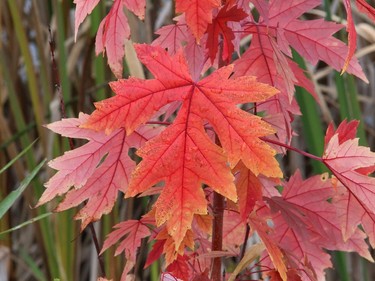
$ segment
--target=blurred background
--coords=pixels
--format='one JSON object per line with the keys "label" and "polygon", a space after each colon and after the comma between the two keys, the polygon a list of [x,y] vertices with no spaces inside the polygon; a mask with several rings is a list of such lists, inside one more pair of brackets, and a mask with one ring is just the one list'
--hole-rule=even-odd
{"label": "blurred background", "polygon": [[[79,112],[92,113],[94,102],[112,95],[107,83],[115,79],[108,66],[105,57],[95,55],[95,36],[99,25],[113,2],[102,0],[80,28],[76,41],[74,41],[74,5],[72,0],[0,0],[0,169],[9,164],[0,174],[0,281],[19,280],[95,280],[100,272],[97,256],[90,229],[79,232],[79,223],[73,220],[75,209],[57,214],[51,212],[55,206],[56,201],[38,208],[33,208],[44,189],[43,185],[55,172],[43,161],[52,159],[70,150],[68,141],[48,131],[43,125],[59,120],[63,117],[77,117]],[[293,140],[293,145],[317,155],[322,154],[325,129],[332,120],[337,125],[341,120],[361,119],[359,134],[361,143],[375,149],[375,26],[354,8],[354,18],[358,35],[357,55],[370,83],[366,84],[347,74],[341,75],[322,63],[315,66],[305,66],[310,74],[321,102],[319,108],[312,97],[302,89],[296,89],[297,98],[304,116],[296,119],[294,126],[301,136]],[[161,25],[172,22],[173,2],[168,0],[148,0],[145,21],[141,21],[127,11],[133,42],[151,42],[154,38],[153,32]],[[375,280],[375,265],[362,260],[357,254],[333,253],[334,269],[328,271],[326,280]],[[141,212],[142,204],[134,199],[119,200],[111,214],[104,216],[102,222],[93,224],[100,245],[112,226],[123,219],[132,218]],[[290,153],[281,160],[289,176],[298,166],[305,176],[325,171],[322,167],[296,154]],[[323,0],[322,6],[306,15],[312,18],[319,16],[345,24],[346,14],[341,1]],[[123,262],[121,257],[113,258],[113,248],[101,256],[107,276],[119,281]],[[135,267],[135,279],[140,280],[157,280],[161,266],[158,262],[146,270],[142,270],[147,250],[144,244],[139,264]],[[142,77],[144,73],[130,46],[124,61],[124,78],[130,75]],[[5,208],[4,200],[8,195],[15,200],[10,209]],[[347,35],[344,29],[336,35],[344,41]],[[298,64],[304,65],[303,59],[296,57]],[[83,143],[75,141],[75,147]],[[18,192],[10,193],[18,188]]]}

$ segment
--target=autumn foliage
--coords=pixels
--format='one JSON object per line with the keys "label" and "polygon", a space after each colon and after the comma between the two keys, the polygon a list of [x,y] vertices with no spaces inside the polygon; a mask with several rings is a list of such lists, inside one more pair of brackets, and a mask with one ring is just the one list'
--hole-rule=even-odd
{"label": "autumn foliage", "polygon": [[[81,113],[78,118],[69,118],[47,125],[49,129],[65,137],[85,139],[87,143],[53,160],[48,164],[58,172],[46,183],[46,190],[40,199],[38,206],[64,194],[55,211],[62,211],[86,202],[74,218],[82,222],[82,229],[111,211],[118,197],[152,196],[158,199],[141,218],[119,222],[105,241],[102,252],[116,244],[116,254],[124,253],[126,260],[122,277],[123,281],[135,264],[142,240],[155,241],[146,261],[146,267],[159,258],[164,260],[164,280],[208,280],[212,279],[212,260],[216,257],[259,257],[255,266],[247,269],[247,273],[261,269],[263,275],[275,280],[323,280],[325,269],[332,266],[328,250],[353,251],[373,262],[365,238],[375,248],[375,179],[369,175],[375,170],[375,155],[368,147],[359,146],[356,134],[358,121],[342,122],[336,130],[332,123],[326,131],[324,155],[306,155],[324,164],[331,172],[303,179],[299,171],[285,179],[278,161],[289,148],[295,134],[291,124],[300,111],[294,95],[295,86],[303,87],[315,97],[314,86],[301,68],[292,59],[292,48],[311,64],[322,61],[336,70],[350,73],[368,82],[354,54],[356,41],[350,1],[343,1],[347,11],[348,46],[333,35],[345,26],[321,18],[307,19],[302,15],[321,4],[321,0],[226,0],[175,0],[175,22],[154,32],[159,36],[150,44],[133,44],[138,58],[152,75],[152,79],[122,78],[123,69],[124,43],[132,35],[124,9],[129,10],[141,19],[145,16],[145,0],[115,0],[99,28],[96,39],[96,52],[106,54],[111,69],[118,80],[110,83],[114,97],[95,103],[95,110],[89,115]],[[224,220],[221,251],[212,251],[211,244],[216,239],[212,229],[218,214],[215,209],[214,194],[222,196],[225,208],[219,212]],[[75,31],[77,35],[79,26],[100,0],[76,0]],[[358,0],[356,6],[371,18],[375,17],[374,9],[364,1]],[[256,236],[260,243],[248,246],[247,252],[241,253],[246,234]],[[134,147],[140,160],[136,163],[129,153]],[[236,274],[227,273],[225,278],[235,280]],[[250,43],[240,44],[241,40],[250,36]]]}

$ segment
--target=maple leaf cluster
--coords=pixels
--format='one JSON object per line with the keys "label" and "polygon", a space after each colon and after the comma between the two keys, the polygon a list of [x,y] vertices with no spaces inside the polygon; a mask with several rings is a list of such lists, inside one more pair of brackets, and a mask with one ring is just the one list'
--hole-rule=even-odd
{"label": "maple leaf cluster", "polygon": [[[325,268],[332,266],[327,250],[355,251],[372,262],[365,239],[369,238],[371,246],[375,248],[375,179],[369,176],[375,169],[375,153],[359,145],[355,137],[358,121],[344,122],[335,130],[332,124],[327,130],[324,155],[313,158],[327,165],[332,174],[317,175],[304,180],[298,170],[289,180],[283,179],[283,173],[275,156],[289,147],[294,134],[291,124],[300,111],[294,96],[294,86],[301,86],[315,96],[312,82],[292,59],[292,48],[313,65],[322,60],[334,69],[348,72],[368,82],[354,54],[355,38],[350,1],[344,1],[348,14],[349,47],[332,35],[344,26],[321,19],[301,20],[302,15],[321,4],[321,0],[226,0],[176,0],[175,7],[177,15],[174,24],[165,26],[156,31],[159,36],[150,44],[134,44],[137,56],[154,77],[146,80],[133,77],[121,80],[125,41],[131,34],[124,10],[125,6],[142,20],[145,14],[145,0],[115,0],[99,28],[96,40],[96,53],[106,52],[111,70],[119,80],[109,83],[116,96],[96,103],[94,112],[89,115],[81,113],[78,118],[69,118],[47,125],[49,129],[65,137],[85,139],[87,143],[51,161],[49,165],[58,171],[46,184],[47,188],[37,204],[43,204],[60,195],[65,197],[55,210],[62,211],[86,202],[75,218],[82,221],[82,229],[111,211],[120,191],[126,197],[157,195],[157,201],[143,218],[120,222],[106,239],[102,252],[118,242],[116,255],[124,252],[126,259],[123,275],[124,280],[136,262],[136,253],[143,239],[156,240],[147,260],[146,267],[163,255],[165,263],[164,281],[170,276],[184,280],[209,280],[212,257],[239,256],[248,225],[251,235],[255,234],[264,246],[257,267],[267,268],[263,274],[275,280],[323,280]],[[212,200],[214,192],[224,197],[225,203],[222,251],[211,251],[212,225],[215,215]],[[100,0],[76,0],[75,31],[77,37],[79,26]],[[365,1],[357,0],[357,6],[372,18],[375,11]],[[135,148],[141,160],[137,165],[129,155],[130,148]],[[241,41],[250,36],[250,45],[241,53]]]}

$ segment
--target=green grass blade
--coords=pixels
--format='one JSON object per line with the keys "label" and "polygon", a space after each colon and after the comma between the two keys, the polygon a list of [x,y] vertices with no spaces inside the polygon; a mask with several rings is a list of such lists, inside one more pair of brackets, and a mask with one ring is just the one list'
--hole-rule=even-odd
{"label": "green grass blade", "polygon": [[336,251],[334,254],[335,267],[340,277],[340,279],[338,280],[345,281],[350,281],[349,273],[348,273],[347,269],[347,265],[346,258],[347,254],[344,252],[342,252]]}
{"label": "green grass blade", "polygon": [[[27,76],[27,81],[30,93],[32,104],[33,111],[36,121],[38,125],[42,125],[44,122],[44,110],[42,106],[41,107],[39,92],[37,78],[34,70],[34,66],[31,54],[29,48],[29,43],[27,39],[26,31],[23,25],[20,9],[22,9],[20,5],[16,2],[18,1],[8,0],[8,4],[11,14],[13,25],[14,23],[15,32],[25,64]],[[45,131],[41,126],[37,126],[38,133],[40,137],[43,149],[47,148],[46,147],[45,139]]]}
{"label": "green grass blade", "polygon": [[[296,98],[300,107],[302,115],[303,131],[309,152],[320,157],[323,153],[324,145],[324,130],[321,121],[321,116],[320,116],[317,104],[313,97],[304,89],[296,86]],[[312,164],[315,173],[322,173],[328,170],[326,168],[321,162],[319,162],[312,160],[311,164]],[[302,69],[306,69],[305,63],[302,57],[297,53],[293,50],[293,58],[299,65]]]}
{"label": "green grass blade", "polygon": [[67,63],[68,60],[65,45],[66,37],[65,35],[66,25],[64,21],[65,17],[64,14],[64,10],[62,1],[53,0],[52,5],[53,3],[53,9],[56,16],[57,22],[57,27],[56,31],[57,35],[57,48],[59,55],[59,61],[58,66],[60,82],[61,89],[63,98],[65,102],[70,101],[72,96],[71,93],[71,85],[69,77],[68,78]]}
{"label": "green grass blade", "polygon": [[35,144],[37,140],[35,140],[23,150],[14,158],[10,161],[1,169],[0,170],[0,174],[4,172],[7,169],[21,157]]}
{"label": "green grass blade", "polygon": [[[15,134],[17,139],[19,136],[22,147],[27,147],[32,141],[27,133],[31,130],[32,126],[26,125],[20,102],[17,97],[18,96],[15,90],[14,80],[6,70],[9,63],[6,55],[0,47],[0,74],[4,76],[4,80],[9,93],[8,97],[10,102],[10,108],[15,121],[18,133]],[[39,243],[43,246],[41,250],[45,252],[45,263],[48,264],[48,271],[54,276],[59,276],[59,271],[56,258],[55,243],[53,235],[51,231],[51,222],[44,220],[40,220],[38,223],[37,232],[41,233]],[[26,151],[26,160],[28,169],[32,170],[37,164],[33,150]],[[38,178],[34,178],[33,183],[35,197],[40,197],[44,189]],[[41,206],[41,207],[32,211],[38,215],[46,213],[46,206]],[[30,196],[26,196],[27,200],[31,205],[34,199]]]}
{"label": "green grass blade", "polygon": [[362,115],[362,112],[360,108],[360,103],[358,97],[359,96],[356,85],[355,78],[351,75],[346,75],[345,78],[347,86],[347,95],[346,95],[349,102],[349,111],[347,112],[342,112],[347,116],[345,117],[351,120],[355,119],[360,121],[358,128],[357,134],[360,139],[360,141],[359,141],[361,145],[368,146]]}
{"label": "green grass blade", "polygon": [[0,232],[0,238],[1,240],[1,236],[8,233],[18,230],[28,225],[40,220],[49,216],[53,214],[52,212],[47,212],[49,213],[42,214],[36,217],[26,221],[10,229],[6,230],[2,232]]}
{"label": "green grass blade", "polygon": [[4,200],[0,202],[0,219],[2,218],[4,214],[8,211],[17,199],[21,196],[23,192],[33,179],[39,171],[46,161],[46,159],[45,159],[40,163],[39,163],[37,167],[35,167],[33,171],[23,180],[18,188],[10,193]]}
{"label": "green grass blade", "polygon": [[28,268],[36,279],[36,280],[41,281],[47,281],[47,279],[44,274],[42,270],[41,271],[40,266],[38,266],[33,258],[23,249],[21,249],[20,252],[20,256],[25,263],[28,267]]}
{"label": "green grass blade", "polygon": [[[55,252],[59,265],[60,275],[55,277],[59,277],[63,280],[74,280],[75,278],[76,269],[80,264],[76,262],[77,256],[77,252],[76,243],[70,243],[77,237],[78,233],[77,223],[71,219],[76,211],[74,209],[70,209],[56,217],[56,223],[54,231],[55,241]],[[73,107],[68,104],[67,102],[72,100],[71,80],[68,74],[68,55],[66,47],[67,37],[70,21],[68,21],[70,2],[57,0],[52,0],[52,9],[56,19],[56,53],[58,53],[58,59],[57,63],[58,71],[58,76],[61,81],[55,81],[60,83],[60,89],[64,104],[66,117],[73,116]],[[67,139],[63,141],[63,151],[71,150],[70,149]],[[53,151],[59,153],[62,151]]]}

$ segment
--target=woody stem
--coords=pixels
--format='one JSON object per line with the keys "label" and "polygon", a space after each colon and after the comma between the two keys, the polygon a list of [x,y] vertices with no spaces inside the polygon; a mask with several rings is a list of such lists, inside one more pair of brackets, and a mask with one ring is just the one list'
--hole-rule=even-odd
{"label": "woody stem", "polygon": [[[223,233],[223,226],[224,206],[225,202],[223,196],[216,192],[214,192],[213,205],[213,212],[214,218],[213,218],[212,241],[212,251],[222,251]],[[222,275],[221,257],[217,257],[213,259],[211,276],[211,280],[218,280],[216,281],[222,280]],[[222,60],[223,46],[221,37],[221,42],[219,45],[219,50],[218,59],[219,61],[218,66],[219,68],[224,66],[227,64]],[[218,136],[216,137],[215,143],[219,146],[221,146]]]}
{"label": "woody stem", "polygon": [[[213,205],[213,212],[214,220],[213,218],[212,241],[212,251],[222,251],[223,230],[223,226],[224,204],[224,197],[216,192],[214,192]],[[211,280],[221,280],[221,257],[217,257],[213,259],[211,278]]]}

